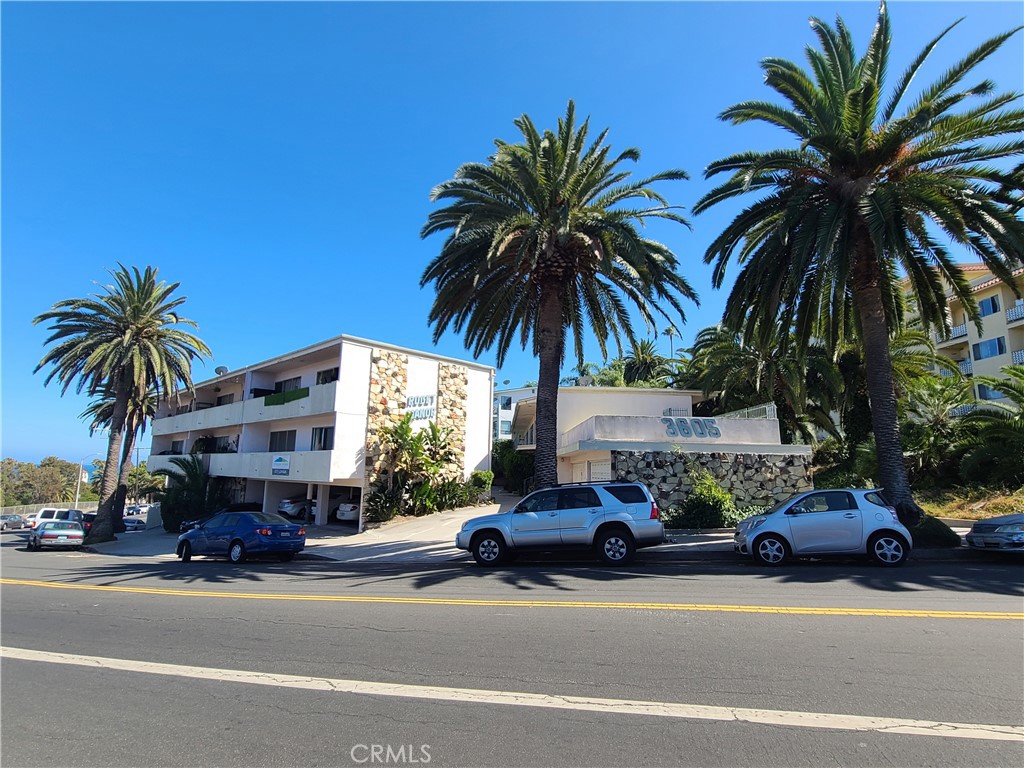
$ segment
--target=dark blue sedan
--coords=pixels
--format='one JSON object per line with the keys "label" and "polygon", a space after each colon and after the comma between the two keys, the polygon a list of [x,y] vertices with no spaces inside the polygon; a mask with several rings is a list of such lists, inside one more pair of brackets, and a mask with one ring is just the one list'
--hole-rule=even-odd
{"label": "dark blue sedan", "polygon": [[259,512],[226,512],[218,514],[179,536],[177,547],[177,554],[183,562],[188,562],[193,555],[226,555],[232,563],[242,563],[250,555],[276,555],[281,562],[291,561],[305,546],[305,529],[276,514]]}

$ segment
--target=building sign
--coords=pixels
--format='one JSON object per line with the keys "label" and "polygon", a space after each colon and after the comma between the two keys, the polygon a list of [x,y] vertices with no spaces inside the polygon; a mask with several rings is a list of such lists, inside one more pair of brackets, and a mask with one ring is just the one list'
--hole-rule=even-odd
{"label": "building sign", "polygon": [[406,413],[412,413],[412,421],[433,420],[436,416],[436,399],[434,395],[421,395],[409,397],[406,404]]}
{"label": "building sign", "polygon": [[279,476],[289,476],[290,461],[290,457],[281,455],[273,456],[272,463],[272,475]]}
{"label": "building sign", "polygon": [[694,437],[712,439],[721,438],[721,432],[714,418],[691,418],[679,417],[677,418],[662,418],[661,422],[665,425],[665,434],[669,437],[681,437],[685,438]]}

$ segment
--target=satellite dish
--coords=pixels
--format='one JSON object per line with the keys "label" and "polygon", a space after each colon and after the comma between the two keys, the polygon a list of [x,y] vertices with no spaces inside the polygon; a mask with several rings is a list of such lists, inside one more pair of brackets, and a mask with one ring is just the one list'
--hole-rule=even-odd
{"label": "satellite dish", "polygon": [[589,375],[584,375],[577,380],[577,385],[582,387],[589,386],[593,384],[594,380],[593,376]]}
{"label": "satellite dish", "polygon": [[215,373],[218,375],[223,375],[227,373],[229,369],[225,366],[217,366],[219,367],[215,368]]}

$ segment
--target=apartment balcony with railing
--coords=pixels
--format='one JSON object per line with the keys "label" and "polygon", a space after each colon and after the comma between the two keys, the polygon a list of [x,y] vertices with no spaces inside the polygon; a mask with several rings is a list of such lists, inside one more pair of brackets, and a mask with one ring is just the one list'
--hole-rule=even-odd
{"label": "apartment balcony with railing", "polygon": [[1024,304],[1018,304],[1012,307],[1011,307],[1006,310],[1006,320],[1008,324],[1019,321],[1024,321]]}
{"label": "apartment balcony with railing", "polygon": [[1012,352],[1011,359],[1013,364],[1018,365],[1024,365],[1024,349],[1020,349]]}
{"label": "apartment balcony with railing", "polygon": [[967,323],[966,322],[952,326],[948,337],[941,334],[935,334],[934,337],[936,344],[941,345],[952,343],[962,339],[966,340],[967,332]]}

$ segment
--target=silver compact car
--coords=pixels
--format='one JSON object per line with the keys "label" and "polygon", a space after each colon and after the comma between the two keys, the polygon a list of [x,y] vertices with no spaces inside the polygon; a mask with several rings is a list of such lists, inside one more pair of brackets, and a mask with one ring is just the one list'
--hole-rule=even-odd
{"label": "silver compact car", "polygon": [[967,545],[972,549],[994,552],[1006,552],[1024,555],[1024,513],[1015,513],[978,521],[973,525],[971,530],[966,536]]}
{"label": "silver compact car", "polygon": [[29,550],[40,551],[45,547],[62,548],[81,548],[84,540],[84,532],[82,527],[78,522],[70,521],[50,521],[41,524],[31,531],[27,546]]}
{"label": "silver compact car", "polygon": [[664,539],[664,530],[657,505],[646,487],[638,483],[617,482],[565,485],[536,491],[525,497],[510,511],[469,519],[456,537],[455,548],[469,551],[480,566],[498,565],[510,555],[527,550],[549,551],[567,549],[590,549],[607,565],[621,565],[630,562],[636,549],[661,544]]}
{"label": "silver compact car", "polygon": [[758,562],[771,566],[780,565],[791,557],[810,557],[822,555],[862,554],[884,566],[899,566],[905,561],[913,546],[912,535],[899,521],[894,507],[890,505],[881,490],[845,489],[831,489],[798,494],[778,504],[763,514],[752,516],[740,522],[734,536],[734,547],[737,552],[750,555]]}

